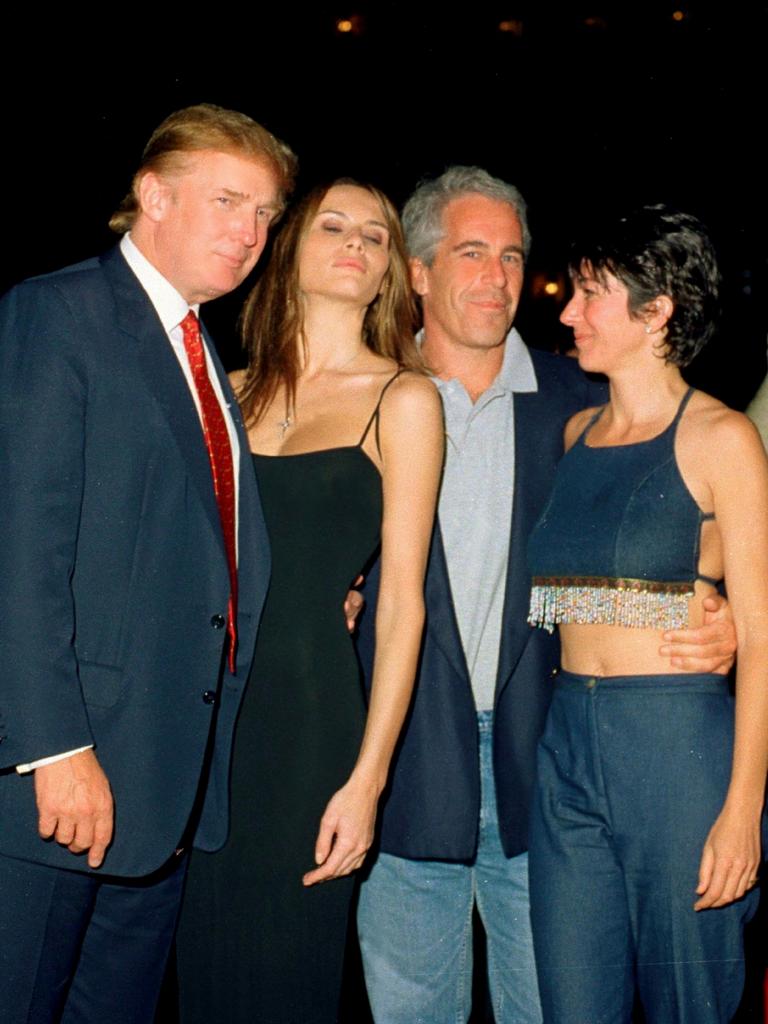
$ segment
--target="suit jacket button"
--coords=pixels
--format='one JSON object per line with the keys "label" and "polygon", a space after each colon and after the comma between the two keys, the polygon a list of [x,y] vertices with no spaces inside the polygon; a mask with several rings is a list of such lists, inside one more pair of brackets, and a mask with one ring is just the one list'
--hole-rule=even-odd
{"label": "suit jacket button", "polygon": [[226,620],[224,616],[220,614],[216,614],[211,617],[210,624],[215,629],[222,629],[226,624]]}
{"label": "suit jacket button", "polygon": [[203,692],[202,697],[203,702],[208,705],[215,705],[217,698],[215,691],[207,690]]}

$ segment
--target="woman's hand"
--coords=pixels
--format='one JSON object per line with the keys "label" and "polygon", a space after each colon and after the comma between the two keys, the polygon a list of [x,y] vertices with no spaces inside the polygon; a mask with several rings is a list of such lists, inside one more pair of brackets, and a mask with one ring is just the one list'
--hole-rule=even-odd
{"label": "woman's hand", "polygon": [[378,790],[374,786],[362,784],[352,778],[332,796],[322,817],[315,848],[315,860],[319,867],[303,875],[303,885],[309,886],[348,874],[360,867],[373,840],[378,794]]}
{"label": "woman's hand", "polygon": [[695,911],[721,907],[741,898],[757,881],[757,874],[760,861],[760,815],[732,812],[726,804],[711,829],[703,849],[696,892],[700,897],[694,905]]}

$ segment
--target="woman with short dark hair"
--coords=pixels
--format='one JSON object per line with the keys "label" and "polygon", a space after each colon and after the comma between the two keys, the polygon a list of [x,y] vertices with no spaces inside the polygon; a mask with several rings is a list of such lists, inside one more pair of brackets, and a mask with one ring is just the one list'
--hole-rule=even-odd
{"label": "woman with short dark hair", "polygon": [[[565,451],[548,504],[530,538],[529,561],[533,577],[530,622],[561,631],[562,665],[540,750],[530,850],[531,900],[535,950],[546,1023],[630,1022],[636,987],[648,1024],[725,1024],[736,1011],[743,986],[742,927],[755,908],[768,743],[768,470],[760,439],[748,419],[686,385],[680,373],[712,334],[720,281],[714,253],[703,225],[694,216],[652,205],[613,221],[577,250],[571,265],[574,293],[561,318],[572,329],[581,367],[607,375],[611,390],[608,405],[576,414],[565,429]],[[660,654],[660,632],[701,625],[703,599],[725,577],[739,641],[735,704],[724,675],[688,675]]]}

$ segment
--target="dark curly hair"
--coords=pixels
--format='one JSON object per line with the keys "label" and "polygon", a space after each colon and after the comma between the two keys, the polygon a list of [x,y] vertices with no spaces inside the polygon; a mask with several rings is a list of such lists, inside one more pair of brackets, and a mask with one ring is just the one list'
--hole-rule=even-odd
{"label": "dark curly hair", "polygon": [[627,287],[630,316],[640,317],[654,299],[664,294],[672,300],[674,309],[666,325],[667,330],[662,353],[666,361],[680,367],[686,367],[710,339],[714,332],[719,306],[720,275],[713,246],[705,226],[694,215],[660,204],[644,206],[626,215],[608,220],[592,230],[589,237],[573,246],[569,262],[570,273],[578,278],[586,266],[595,279],[605,284],[607,275],[612,275]]}

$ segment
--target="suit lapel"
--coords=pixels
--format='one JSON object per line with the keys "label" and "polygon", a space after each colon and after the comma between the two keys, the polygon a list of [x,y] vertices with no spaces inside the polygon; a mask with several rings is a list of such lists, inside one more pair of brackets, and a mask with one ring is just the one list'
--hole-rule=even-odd
{"label": "suit lapel", "polygon": [[166,334],[148,297],[116,248],[102,258],[103,267],[114,293],[117,312],[118,327],[124,334],[128,343],[135,345],[148,392],[155,398],[167,421],[170,431],[187,466],[190,478],[197,490],[224,558],[226,558],[218,508],[215,497],[209,459],[197,411],[188,385]]}
{"label": "suit lapel", "polygon": [[514,495],[505,598],[497,680],[497,698],[509,679],[521,655],[530,634],[531,627],[527,623],[530,588],[526,548],[528,538],[548,496],[552,480],[549,474],[541,471],[542,454],[537,443],[538,438],[549,436],[552,432],[551,411],[540,392],[516,394],[514,399],[515,449],[515,468]]}

